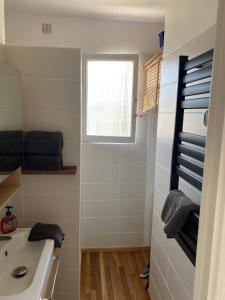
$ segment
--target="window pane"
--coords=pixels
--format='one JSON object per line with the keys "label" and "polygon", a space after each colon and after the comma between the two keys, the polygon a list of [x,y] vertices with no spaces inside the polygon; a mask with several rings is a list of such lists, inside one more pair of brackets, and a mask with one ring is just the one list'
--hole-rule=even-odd
{"label": "window pane", "polygon": [[88,61],[87,103],[87,135],[119,137],[130,137],[132,130],[132,99],[133,73],[134,65],[132,61]]}

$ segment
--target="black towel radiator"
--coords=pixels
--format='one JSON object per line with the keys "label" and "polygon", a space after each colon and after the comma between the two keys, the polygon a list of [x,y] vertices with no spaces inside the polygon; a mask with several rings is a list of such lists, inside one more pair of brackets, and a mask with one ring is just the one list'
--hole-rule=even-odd
{"label": "black towel radiator", "polygon": [[[180,56],[179,62],[178,86],[174,138],[171,171],[170,190],[179,188],[179,178],[181,178],[199,190],[202,191],[202,183],[204,167],[205,148],[206,142],[206,136],[202,136],[190,133],[183,132],[183,124],[185,112],[187,110],[204,109],[208,110],[210,99],[210,92],[212,68],[213,56],[213,49],[199,56],[189,60],[187,56]],[[198,233],[199,215],[195,213],[191,213],[187,221],[180,232],[176,235],[176,240],[190,260],[194,266],[195,265]],[[204,116],[207,117],[207,110]]]}

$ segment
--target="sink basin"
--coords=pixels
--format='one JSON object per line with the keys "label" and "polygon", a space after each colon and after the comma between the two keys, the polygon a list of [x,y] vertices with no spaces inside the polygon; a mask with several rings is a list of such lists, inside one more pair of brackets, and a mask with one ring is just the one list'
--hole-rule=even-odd
{"label": "sink basin", "polygon": [[[14,233],[10,234],[11,239],[0,240],[0,299],[3,300],[39,300],[52,262],[54,248],[54,244],[53,240],[45,240],[34,242],[28,242],[28,237],[31,229],[24,228],[22,229],[17,229]],[[27,268],[27,272],[23,277],[17,278],[13,277],[13,271],[17,268],[22,266]]]}

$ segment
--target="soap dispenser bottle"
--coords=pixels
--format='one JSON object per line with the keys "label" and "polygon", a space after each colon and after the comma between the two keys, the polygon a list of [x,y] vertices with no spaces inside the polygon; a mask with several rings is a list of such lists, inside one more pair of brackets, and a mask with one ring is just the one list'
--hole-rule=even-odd
{"label": "soap dispenser bottle", "polygon": [[17,227],[17,221],[16,216],[12,214],[12,211],[11,211],[13,207],[11,206],[6,206],[6,212],[4,217],[2,218],[1,223],[1,231],[4,235],[5,234],[15,231]]}

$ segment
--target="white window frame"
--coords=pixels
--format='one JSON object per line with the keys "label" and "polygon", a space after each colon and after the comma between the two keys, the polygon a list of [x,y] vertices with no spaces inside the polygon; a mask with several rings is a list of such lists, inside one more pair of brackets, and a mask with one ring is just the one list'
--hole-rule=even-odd
{"label": "white window frame", "polygon": [[[82,106],[83,115],[82,130],[82,137],[84,142],[97,143],[135,143],[136,121],[136,110],[137,96],[138,74],[138,64],[139,58],[138,54],[124,54],[120,55],[114,54],[83,54],[82,69],[82,97],[83,101]],[[119,137],[103,136],[87,135],[87,63],[92,60],[107,61],[132,61],[134,65],[133,74],[132,100],[132,116],[131,133],[131,137]]]}

